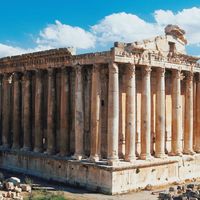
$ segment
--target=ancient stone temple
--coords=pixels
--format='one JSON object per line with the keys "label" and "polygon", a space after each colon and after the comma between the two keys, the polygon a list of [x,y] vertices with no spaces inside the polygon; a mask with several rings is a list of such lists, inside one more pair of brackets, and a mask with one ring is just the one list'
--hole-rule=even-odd
{"label": "ancient stone temple", "polygon": [[155,185],[160,185],[200,176],[200,68],[197,58],[186,54],[185,49],[186,41],[183,30],[176,26],[168,25],[165,30],[166,35],[132,43],[122,43],[116,42],[111,50],[103,52],[78,55],[73,55],[70,49],[65,48],[10,57],[0,59],[0,141],[1,145],[0,154],[0,167],[11,170],[25,173],[78,186],[82,186],[94,191],[112,194],[127,192],[134,189],[144,187],[148,184]]}

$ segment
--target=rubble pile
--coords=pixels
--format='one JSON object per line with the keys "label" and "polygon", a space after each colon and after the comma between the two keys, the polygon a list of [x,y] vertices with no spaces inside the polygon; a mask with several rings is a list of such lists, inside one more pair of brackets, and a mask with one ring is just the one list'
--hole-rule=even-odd
{"label": "rubble pile", "polygon": [[200,184],[190,184],[186,185],[179,185],[176,187],[170,187],[168,191],[164,192],[160,192],[159,195],[158,199],[161,200],[200,200]]}
{"label": "rubble pile", "polygon": [[10,177],[10,178],[3,180],[0,181],[0,200],[23,200],[22,192],[27,192],[31,193],[31,186],[28,184],[22,184],[20,179],[16,177]]}

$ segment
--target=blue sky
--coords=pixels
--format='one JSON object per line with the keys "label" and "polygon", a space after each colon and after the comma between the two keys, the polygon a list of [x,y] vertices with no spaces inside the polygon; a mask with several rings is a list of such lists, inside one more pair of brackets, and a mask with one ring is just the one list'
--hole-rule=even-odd
{"label": "blue sky", "polygon": [[172,0],[84,0],[33,0],[2,0],[1,4],[0,21],[1,28],[0,35],[0,57],[4,56],[17,54],[40,50],[69,46],[76,46],[79,53],[104,50],[110,48],[115,40],[129,42],[155,36],[159,34],[163,34],[162,30],[165,25],[169,23],[175,23],[186,29],[189,43],[187,49],[190,54],[196,55],[200,55],[200,0],[182,0],[178,1]]}

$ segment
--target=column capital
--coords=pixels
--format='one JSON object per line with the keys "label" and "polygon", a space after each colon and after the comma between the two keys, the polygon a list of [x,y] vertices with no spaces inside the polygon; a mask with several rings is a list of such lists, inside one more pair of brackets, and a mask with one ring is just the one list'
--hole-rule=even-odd
{"label": "column capital", "polygon": [[40,76],[38,77],[42,76],[43,71],[44,70],[38,69],[33,70],[35,71],[36,76]]}
{"label": "column capital", "polygon": [[14,81],[18,81],[20,78],[20,73],[19,72],[15,72],[12,74],[13,78]]}
{"label": "column capital", "polygon": [[186,72],[186,76],[184,77],[186,77],[186,81],[193,81],[194,75],[194,73],[192,72]]}
{"label": "column capital", "polygon": [[11,74],[7,73],[4,73],[3,75],[3,79],[6,80],[8,80],[10,78]]}
{"label": "column capital", "polygon": [[55,69],[53,68],[48,68],[47,71],[49,76],[53,76],[55,71]]}
{"label": "column capital", "polygon": [[157,75],[161,76],[162,77],[166,76],[165,75],[165,70],[166,72],[165,68],[159,68],[161,67],[157,68]]}
{"label": "column capital", "polygon": [[93,68],[93,72],[99,71],[100,65],[101,64],[94,63],[93,66],[92,70]]}
{"label": "column capital", "polygon": [[151,66],[148,65],[142,68],[142,73],[145,75],[150,75],[151,71],[152,71]]}
{"label": "column capital", "polygon": [[172,72],[172,77],[178,79],[183,80],[184,77],[181,71],[182,70],[177,69],[173,69]]}
{"label": "column capital", "polygon": [[81,74],[82,68],[82,66],[78,64],[77,65],[76,64],[74,68],[75,68],[76,75],[77,74]]}
{"label": "column capital", "polygon": [[30,79],[31,75],[31,72],[29,71],[25,71],[23,74],[22,80],[25,81],[29,79]]}
{"label": "column capital", "polygon": [[118,64],[114,62],[110,62],[109,65],[109,72],[112,73],[117,73],[118,75]]}
{"label": "column capital", "polygon": [[131,63],[130,62],[127,66],[127,72],[134,73],[135,75],[135,64]]}

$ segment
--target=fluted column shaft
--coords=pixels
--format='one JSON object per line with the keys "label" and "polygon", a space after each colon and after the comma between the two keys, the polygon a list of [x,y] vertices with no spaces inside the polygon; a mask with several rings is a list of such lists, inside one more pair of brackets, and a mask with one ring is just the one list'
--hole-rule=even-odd
{"label": "fluted column shaft", "polygon": [[108,142],[108,164],[114,164],[114,162],[118,161],[118,148],[119,128],[119,74],[118,65],[115,63],[110,63],[109,66],[109,77],[108,96]]}
{"label": "fluted column shaft", "polygon": [[128,65],[126,69],[126,79],[127,83],[126,88],[126,125],[125,144],[125,160],[132,162],[134,161],[136,157],[135,153],[136,137],[136,89],[135,70],[135,65],[131,64]]}
{"label": "fluted column shaft", "polygon": [[156,133],[155,150],[155,156],[160,158],[165,156],[165,69],[163,68],[158,68],[157,71],[157,83],[156,102]]}
{"label": "fluted column shaft", "polygon": [[78,64],[75,68],[76,72],[75,89],[75,150],[74,159],[80,160],[83,158],[84,154],[83,142],[84,132],[84,119],[83,100],[83,88],[82,71],[82,67],[79,65]]}
{"label": "fluted column shaft", "polygon": [[3,148],[7,148],[10,147],[10,143],[9,122],[10,105],[9,94],[10,88],[9,83],[9,79],[10,75],[8,74],[3,74],[3,98],[2,117],[3,122],[2,123],[2,144]]}
{"label": "fluted column shaft", "polygon": [[42,71],[38,70],[36,70],[35,75],[36,75],[35,84],[35,138],[34,151],[37,152],[42,152],[43,150],[43,138],[42,121],[42,94],[43,90],[42,85]]}
{"label": "fluted column shaft", "polygon": [[55,116],[56,111],[55,102],[56,97],[55,94],[55,73],[54,69],[50,68],[49,70],[48,68],[48,97],[47,118],[47,153],[49,154],[53,154],[55,153],[56,145],[56,140],[55,123]]}
{"label": "fluted column shaft", "polygon": [[19,149],[20,147],[20,141],[21,125],[20,127],[21,122],[19,121],[21,121],[20,102],[20,96],[21,98],[20,91],[20,77],[19,73],[14,73],[13,78],[13,143],[12,148],[15,149]]}
{"label": "fluted column shaft", "polygon": [[195,153],[193,151],[193,73],[189,72],[188,72],[186,76],[186,84],[185,101],[185,122],[184,139],[184,148],[183,152],[186,154],[191,154]]}
{"label": "fluted column shaft", "polygon": [[61,73],[61,90],[60,109],[60,147],[60,155],[63,156],[68,155],[69,153],[69,76],[67,70],[67,68],[62,68]]}
{"label": "fluted column shaft", "polygon": [[172,145],[171,150],[172,148],[171,155],[181,155],[182,151],[181,144],[181,128],[182,124],[181,117],[181,71],[177,70],[173,70],[172,73]]}
{"label": "fluted column shaft", "polygon": [[23,127],[24,139],[23,150],[27,151],[31,150],[31,73],[27,71],[26,71],[23,76],[23,95],[22,93],[23,101]]}
{"label": "fluted column shaft", "polygon": [[151,74],[151,68],[148,66],[146,66],[146,67],[142,69],[142,96],[141,115],[141,154],[140,158],[145,160],[151,158],[151,80],[150,82]]}
{"label": "fluted column shaft", "polygon": [[92,74],[92,85],[91,104],[91,148],[90,159],[93,161],[98,161],[100,157],[100,117],[100,82],[99,71],[99,67],[98,65],[94,65],[93,67]]}
{"label": "fluted column shaft", "polygon": [[196,135],[195,140],[196,138],[195,145],[195,152],[200,153],[200,74],[199,72],[198,76],[196,88],[197,89],[196,92]]}

